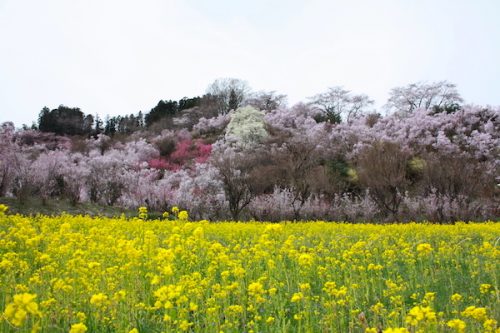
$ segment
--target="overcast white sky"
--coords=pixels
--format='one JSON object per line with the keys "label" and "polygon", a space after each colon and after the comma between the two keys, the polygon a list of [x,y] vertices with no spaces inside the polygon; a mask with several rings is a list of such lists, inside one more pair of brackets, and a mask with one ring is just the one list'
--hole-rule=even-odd
{"label": "overcast white sky", "polygon": [[418,81],[446,80],[456,83],[465,100],[477,104],[500,105],[500,0],[380,0],[376,1],[264,0],[245,1],[221,0],[0,0],[0,121],[14,121],[16,126],[36,120],[41,107],[55,108],[61,104],[80,108],[86,113],[105,115],[127,114],[148,111],[161,99],[175,99],[203,94],[210,83],[218,77],[234,77],[246,80],[254,90],[274,90],[288,95],[291,103],[303,100],[334,85],[341,85],[355,92],[368,94],[380,105],[385,104],[390,88]]}

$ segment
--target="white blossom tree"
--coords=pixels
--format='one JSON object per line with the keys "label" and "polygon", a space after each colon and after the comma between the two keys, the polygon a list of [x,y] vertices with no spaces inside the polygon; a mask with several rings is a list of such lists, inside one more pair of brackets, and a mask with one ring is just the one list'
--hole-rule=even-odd
{"label": "white blossom tree", "polygon": [[434,108],[448,110],[454,110],[464,101],[458,92],[455,84],[445,81],[437,81],[439,82],[426,83],[424,82],[412,83],[406,86],[393,88],[390,93],[390,96],[385,107],[389,112],[396,112],[403,116],[421,108],[427,110]]}
{"label": "white blossom tree", "polygon": [[359,116],[361,113],[369,111],[369,108],[375,103],[368,96],[363,94],[357,95],[351,93],[351,91],[347,90],[340,86],[333,87],[330,87],[326,92],[310,97],[311,104],[321,109],[324,113],[325,120],[326,120],[332,123],[340,123],[342,119],[349,123],[355,118]]}
{"label": "white blossom tree", "polygon": [[261,142],[267,135],[264,119],[264,113],[250,106],[247,106],[236,109],[231,115],[231,119],[227,127],[225,136],[228,141],[235,141],[236,144],[246,147]]}

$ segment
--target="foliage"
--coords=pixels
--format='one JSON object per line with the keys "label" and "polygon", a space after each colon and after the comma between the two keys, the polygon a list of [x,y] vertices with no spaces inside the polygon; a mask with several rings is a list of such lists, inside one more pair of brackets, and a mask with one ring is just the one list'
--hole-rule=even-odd
{"label": "foliage", "polygon": [[[142,129],[145,125],[142,112],[140,110],[136,117],[134,114],[132,114],[123,116],[107,117],[105,121],[104,134],[112,136],[117,133],[124,134],[130,134],[134,132]],[[103,132],[99,127],[100,125],[96,122],[96,134]]]}
{"label": "foliage", "polygon": [[163,118],[172,117],[184,110],[190,109],[200,105],[201,101],[201,97],[195,97],[191,98],[184,98],[178,101],[168,100],[160,100],[157,105],[150,112],[146,114],[145,119],[145,124],[149,127]]}
{"label": "foliage", "polygon": [[45,106],[39,114],[38,125],[39,130],[43,132],[52,132],[58,134],[78,135],[86,133],[90,133],[94,121],[91,115],[86,117],[82,111],[78,108],[72,108],[61,105],[56,109],[51,110]]}

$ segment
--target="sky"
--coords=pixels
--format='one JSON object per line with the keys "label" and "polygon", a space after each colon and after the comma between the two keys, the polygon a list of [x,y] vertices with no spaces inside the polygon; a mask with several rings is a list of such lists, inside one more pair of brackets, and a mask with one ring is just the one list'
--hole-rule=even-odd
{"label": "sky", "polygon": [[253,90],[275,91],[288,95],[289,105],[302,101],[333,86],[341,86],[356,93],[365,93],[375,100],[378,108],[385,103],[392,88],[420,81],[429,82],[445,80],[455,83],[466,102],[484,105],[500,105],[500,1],[496,0],[307,0],[258,0],[250,1],[216,0],[0,0],[0,122],[13,121],[17,127],[35,122],[42,107],[56,108],[61,104],[71,107],[80,107],[85,114],[120,115],[148,111],[161,99],[177,99],[202,95],[216,78],[231,77],[246,80]]}

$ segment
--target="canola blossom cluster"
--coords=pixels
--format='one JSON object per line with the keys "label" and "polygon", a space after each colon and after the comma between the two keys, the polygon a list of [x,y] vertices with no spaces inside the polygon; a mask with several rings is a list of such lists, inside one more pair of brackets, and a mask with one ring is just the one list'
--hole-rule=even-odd
{"label": "canola blossom cluster", "polygon": [[380,225],[315,222],[289,223],[187,222],[187,213],[173,212],[180,219],[171,221],[145,220],[147,211],[142,209],[140,218],[96,218],[69,215],[27,217],[0,212],[0,332],[131,332],[400,332],[500,332],[498,321],[500,316],[498,276],[500,224],[492,222],[448,225],[404,224]]}

